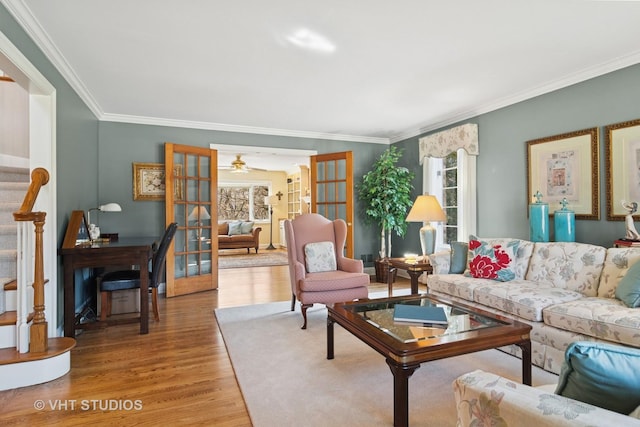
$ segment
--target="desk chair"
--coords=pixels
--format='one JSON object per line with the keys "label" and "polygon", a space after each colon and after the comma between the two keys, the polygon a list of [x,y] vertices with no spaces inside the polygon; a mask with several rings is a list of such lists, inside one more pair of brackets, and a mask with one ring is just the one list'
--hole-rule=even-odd
{"label": "desk chair", "polygon": [[[140,288],[140,270],[120,270],[106,273],[98,279],[101,296],[101,311],[100,320],[104,322],[111,313],[111,302],[112,292],[123,290]],[[159,246],[155,252],[152,259],[151,270],[149,273],[149,290],[152,294],[152,303],[155,321],[159,321],[159,317],[157,297],[157,289],[164,270],[166,254],[176,232],[177,228],[177,223],[171,223],[167,228],[162,238]]]}
{"label": "desk chair", "polygon": [[291,311],[294,311],[296,298],[300,301],[304,324],[301,329],[306,329],[307,323],[306,310],[315,303],[335,303],[368,297],[369,274],[364,273],[363,261],[344,257],[344,250],[347,232],[347,224],[343,219],[330,220],[316,213],[298,215],[294,220],[285,220],[285,233],[287,245],[292,296]]}

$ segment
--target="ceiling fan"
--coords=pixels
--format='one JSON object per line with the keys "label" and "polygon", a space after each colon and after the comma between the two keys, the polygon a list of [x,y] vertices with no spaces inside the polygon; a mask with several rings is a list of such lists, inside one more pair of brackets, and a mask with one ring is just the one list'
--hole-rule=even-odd
{"label": "ceiling fan", "polygon": [[232,173],[247,173],[250,171],[266,171],[266,169],[255,168],[247,166],[245,161],[241,159],[242,154],[236,154],[236,159],[232,161],[230,166],[224,166],[219,169],[223,169],[228,170]]}

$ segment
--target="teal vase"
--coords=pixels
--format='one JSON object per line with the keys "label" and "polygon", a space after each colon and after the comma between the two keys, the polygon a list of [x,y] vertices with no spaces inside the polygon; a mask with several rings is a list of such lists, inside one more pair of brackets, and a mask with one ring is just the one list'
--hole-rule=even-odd
{"label": "teal vase", "polygon": [[533,242],[549,242],[549,207],[547,203],[537,202],[529,205],[530,233],[530,240]]}
{"label": "teal vase", "polygon": [[562,203],[562,208],[554,212],[554,221],[555,241],[560,242],[575,242],[575,212],[566,208],[567,200],[563,199]]}

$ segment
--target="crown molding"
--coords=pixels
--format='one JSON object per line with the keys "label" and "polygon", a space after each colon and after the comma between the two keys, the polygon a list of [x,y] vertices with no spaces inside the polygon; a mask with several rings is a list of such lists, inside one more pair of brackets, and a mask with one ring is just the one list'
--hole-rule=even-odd
{"label": "crown molding", "polygon": [[435,130],[487,113],[558,90],[562,89],[581,82],[594,78],[640,63],[640,50],[636,52],[616,58],[613,60],[594,66],[547,83],[495,101],[484,104],[466,111],[455,112],[439,121],[427,124],[422,127],[405,131],[390,138],[390,143],[395,143]]}
{"label": "crown molding", "polygon": [[223,131],[228,132],[270,135],[302,138],[332,140],[360,142],[383,144],[390,144],[389,138],[381,138],[338,134],[304,131],[237,125],[233,125],[217,123],[193,121],[174,119],[166,119],[150,117],[113,114],[106,113],[98,118],[103,121],[128,123],[187,128],[198,129]]}
{"label": "crown molding", "polygon": [[0,0],[14,18],[64,78],[93,113],[96,117],[100,117],[102,110],[97,102],[84,84],[71,67],[68,62],[49,37],[23,0]]}

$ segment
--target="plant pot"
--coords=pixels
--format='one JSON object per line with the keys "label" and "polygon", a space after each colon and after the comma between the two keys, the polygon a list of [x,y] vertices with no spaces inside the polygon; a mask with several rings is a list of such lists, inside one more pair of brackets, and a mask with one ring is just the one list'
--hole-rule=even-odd
{"label": "plant pot", "polygon": [[[374,263],[375,267],[376,277],[376,281],[380,283],[388,283],[388,278],[389,266],[386,259],[376,259]],[[397,269],[392,272],[392,283],[395,282],[397,275]]]}

